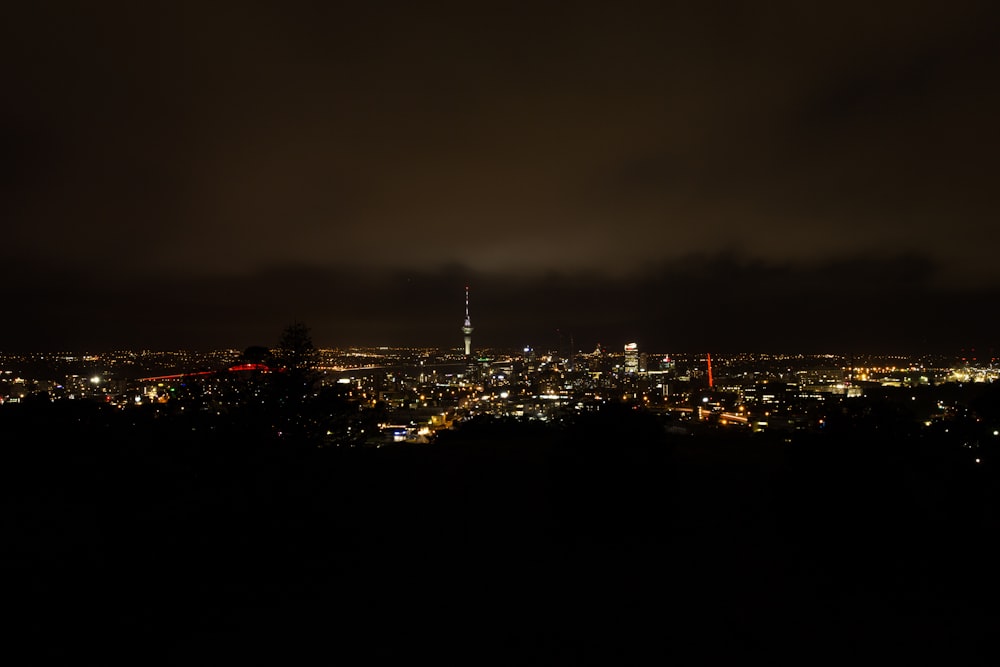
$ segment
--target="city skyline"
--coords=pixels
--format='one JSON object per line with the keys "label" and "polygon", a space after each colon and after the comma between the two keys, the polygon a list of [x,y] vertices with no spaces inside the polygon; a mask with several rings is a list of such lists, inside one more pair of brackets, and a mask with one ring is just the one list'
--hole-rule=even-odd
{"label": "city skyline", "polygon": [[997,8],[986,2],[725,5],[704,8],[645,3],[509,3],[494,8],[455,3],[342,7],[323,3],[176,3],[156,10],[114,0],[83,8],[70,3],[17,5],[5,21],[0,166],[4,236],[0,256],[4,303],[0,350],[230,348],[273,344],[285,324],[304,321],[320,346],[395,345],[461,347],[457,304],[466,285],[475,292],[475,344],[489,347],[556,346],[571,335],[581,349],[637,341],[644,349],[949,353],[997,346],[1000,269],[990,240],[996,209],[993,181],[1000,96],[995,85]]}
{"label": "city skyline", "polygon": [[[995,357],[998,313],[989,307],[1000,295],[987,291],[943,293],[922,292],[906,282],[913,267],[902,261],[889,268],[875,263],[853,265],[853,278],[838,264],[797,275],[788,268],[739,266],[724,261],[718,274],[686,267],[696,275],[661,274],[642,281],[616,283],[589,276],[518,282],[503,276],[479,277],[475,348],[521,349],[525,344],[542,349],[563,349],[572,341],[577,351],[591,350],[597,344],[616,349],[633,340],[646,350],[681,351],[804,353],[941,354],[962,355],[974,349]],[[7,352],[106,351],[121,349],[234,349],[275,345],[282,328],[296,321],[307,325],[317,346],[329,348],[372,347],[421,347],[462,350],[464,334],[454,323],[460,317],[464,290],[451,274],[408,273],[389,280],[361,272],[290,272],[275,284],[266,276],[242,283],[237,290],[229,280],[207,281],[188,291],[173,292],[164,285],[119,287],[111,302],[72,282],[38,296],[30,316],[9,319],[18,325],[5,330],[0,348]],[[760,295],[741,297],[738,287],[748,280],[761,280]],[[838,276],[855,281],[857,292],[845,294],[837,290]]]}

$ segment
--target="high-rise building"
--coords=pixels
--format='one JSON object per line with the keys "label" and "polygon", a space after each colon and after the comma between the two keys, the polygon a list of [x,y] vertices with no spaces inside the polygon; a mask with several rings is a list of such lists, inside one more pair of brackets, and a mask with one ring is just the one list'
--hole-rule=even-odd
{"label": "high-rise building", "polygon": [[465,319],[462,327],[462,331],[464,335],[464,340],[465,354],[467,357],[471,355],[471,335],[473,331],[469,313],[469,287],[466,285],[466,298]]}
{"label": "high-rise building", "polygon": [[659,363],[659,369],[662,371],[669,371],[674,370],[675,366],[675,362],[670,359],[669,355],[665,355]]}
{"label": "high-rise building", "polygon": [[530,345],[526,345],[523,350],[524,360],[525,364],[530,367],[534,367],[536,365],[537,359],[535,351]]}
{"label": "high-rise building", "polygon": [[636,374],[639,370],[639,353],[637,344],[633,342],[631,343],[627,343],[624,347],[625,360],[624,361],[624,369],[627,374]]}

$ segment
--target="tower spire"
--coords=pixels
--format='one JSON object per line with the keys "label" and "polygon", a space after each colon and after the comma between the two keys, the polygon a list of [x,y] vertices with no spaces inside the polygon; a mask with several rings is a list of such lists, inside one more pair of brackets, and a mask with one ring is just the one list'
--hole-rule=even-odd
{"label": "tower spire", "polygon": [[465,354],[467,357],[471,355],[471,335],[473,331],[469,313],[469,287],[466,285],[465,294],[465,318],[462,330],[464,337]]}

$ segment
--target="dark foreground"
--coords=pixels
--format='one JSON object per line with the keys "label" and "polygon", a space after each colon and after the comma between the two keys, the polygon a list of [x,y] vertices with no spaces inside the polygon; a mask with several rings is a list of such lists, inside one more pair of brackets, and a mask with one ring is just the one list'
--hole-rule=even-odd
{"label": "dark foreground", "polygon": [[179,425],[147,424],[124,429],[65,415],[9,422],[4,428],[3,507],[5,606],[18,619],[7,627],[9,653],[25,648],[36,663],[229,664],[356,664],[430,660],[438,664],[646,664],[677,659],[689,664],[758,660],[805,663],[883,660],[957,664],[995,663],[1000,580],[994,472],[947,443],[858,436],[799,440],[723,432],[670,436],[651,417],[624,413],[602,415],[563,430],[502,423],[464,429],[433,445],[339,450],[266,442],[238,430],[206,436]]}

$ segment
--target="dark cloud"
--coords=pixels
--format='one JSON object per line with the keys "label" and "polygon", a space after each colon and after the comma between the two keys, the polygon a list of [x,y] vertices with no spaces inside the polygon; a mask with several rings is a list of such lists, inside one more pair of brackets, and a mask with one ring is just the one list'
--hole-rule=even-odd
{"label": "dark cloud", "polygon": [[[898,257],[917,257],[934,269],[900,294],[990,294],[1000,282],[989,239],[996,208],[992,177],[997,150],[996,9],[987,2],[911,3],[503,3],[89,3],[20,4],[5,15],[0,60],[0,214],[5,222],[0,257],[8,266],[54,267],[72,276],[108,275],[89,299],[71,278],[74,300],[18,282],[17,311],[29,322],[49,322],[54,303],[72,310],[96,332],[112,320],[142,339],[131,313],[184,312],[210,340],[225,340],[227,327],[254,319],[241,291],[257,294],[278,320],[313,311],[332,340],[379,331],[388,342],[432,342],[453,332],[434,328],[445,314],[430,303],[396,301],[400,288],[442,295],[477,277],[483,299],[495,293],[502,317],[487,330],[509,332],[536,316],[538,331],[576,326],[593,338],[643,330],[662,325],[675,332],[688,311],[709,323],[692,270],[671,275],[691,257],[705,257],[718,276],[758,287],[754,307],[737,300],[724,309],[746,320],[755,313],[818,309],[788,292],[780,308],[761,296],[781,269],[835,307],[871,302],[836,257],[864,257],[853,273],[888,269]],[[405,327],[386,320],[381,306],[404,314]],[[600,316],[572,308],[606,301]],[[872,305],[869,320],[896,331]],[[202,334],[174,330],[178,344]],[[699,330],[725,344],[717,326]],[[48,285],[45,273],[31,269],[32,279]],[[411,287],[385,276],[410,275]]]}

